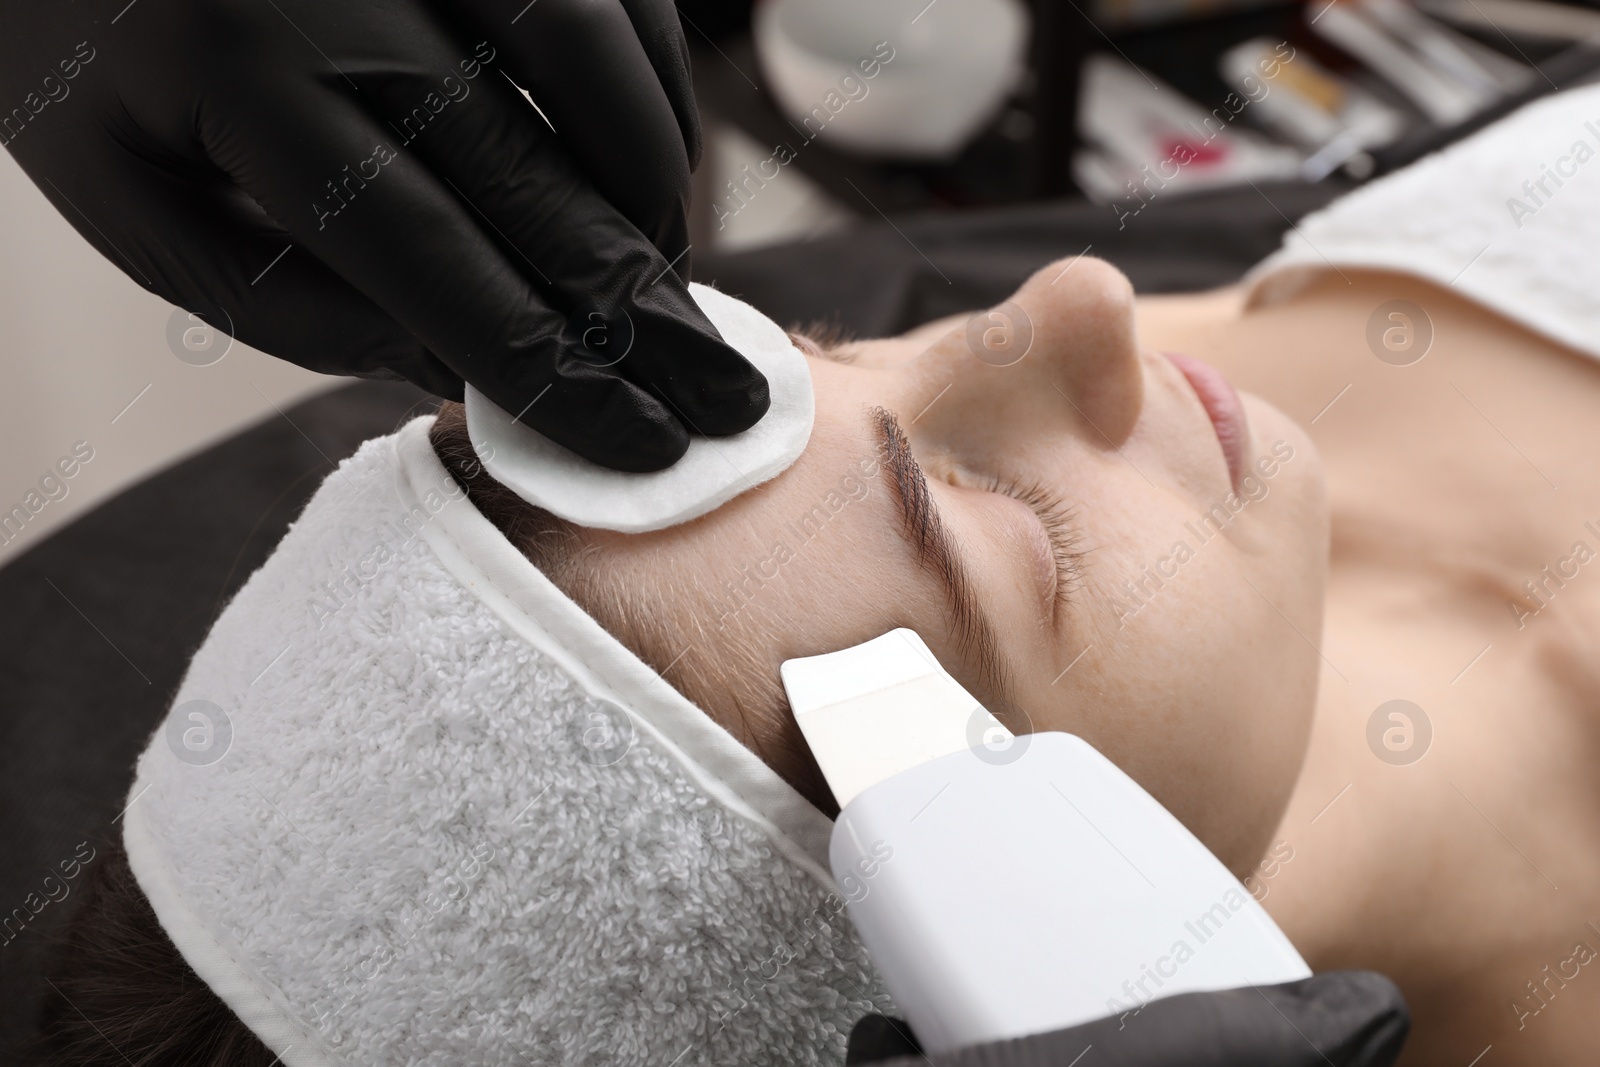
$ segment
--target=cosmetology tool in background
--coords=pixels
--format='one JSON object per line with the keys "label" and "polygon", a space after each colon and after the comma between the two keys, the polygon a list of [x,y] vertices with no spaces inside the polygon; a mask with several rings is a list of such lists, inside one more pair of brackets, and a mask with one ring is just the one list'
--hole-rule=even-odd
{"label": "cosmetology tool in background", "polygon": [[[769,90],[794,127],[845,150],[882,158],[936,160],[953,157],[992,116],[1023,76],[1030,18],[1029,9],[1019,0],[969,0],[936,8],[925,0],[880,0],[866,5],[853,0],[769,0],[756,6],[752,20],[753,41]],[[873,93],[871,106],[846,107],[841,101],[865,99]]]}

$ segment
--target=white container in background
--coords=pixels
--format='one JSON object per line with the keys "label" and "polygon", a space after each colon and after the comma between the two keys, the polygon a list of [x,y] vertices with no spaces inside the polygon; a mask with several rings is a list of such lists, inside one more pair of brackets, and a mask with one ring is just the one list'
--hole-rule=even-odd
{"label": "white container in background", "polygon": [[1020,0],[776,0],[760,0],[753,13],[753,39],[766,81],[781,110],[797,129],[796,152],[813,138],[836,148],[871,156],[930,160],[953,157],[990,120],[1023,73],[1029,31],[1029,14]]}

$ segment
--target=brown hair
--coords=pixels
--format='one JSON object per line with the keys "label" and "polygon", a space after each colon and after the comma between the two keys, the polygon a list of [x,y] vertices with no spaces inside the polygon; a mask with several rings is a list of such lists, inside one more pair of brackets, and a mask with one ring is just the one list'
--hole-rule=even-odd
{"label": "brown hair", "polygon": [[80,899],[44,975],[49,987],[41,1012],[39,1058],[50,1067],[150,1067],[179,1064],[195,1067],[271,1067],[277,1058],[193,971],[164,932],[152,908],[136,882],[120,839],[104,842],[79,891]]}

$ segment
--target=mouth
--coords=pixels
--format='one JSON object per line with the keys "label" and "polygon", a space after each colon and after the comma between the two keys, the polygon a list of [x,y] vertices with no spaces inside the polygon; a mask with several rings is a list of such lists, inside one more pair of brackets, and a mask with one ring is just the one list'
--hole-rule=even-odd
{"label": "mouth", "polygon": [[1247,459],[1248,427],[1245,411],[1237,392],[1222,374],[1209,364],[1179,353],[1164,352],[1165,357],[1180,371],[1196,393],[1211,421],[1228,467],[1231,485],[1238,490],[1246,470]]}

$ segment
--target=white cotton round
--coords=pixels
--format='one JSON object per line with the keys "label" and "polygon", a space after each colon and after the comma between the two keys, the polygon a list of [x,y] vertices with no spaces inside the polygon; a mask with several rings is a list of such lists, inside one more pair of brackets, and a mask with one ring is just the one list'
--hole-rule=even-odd
{"label": "white cotton round", "polygon": [[690,294],[727,343],[759,369],[769,381],[771,409],[752,429],[721,438],[692,437],[686,454],[673,466],[655,473],[618,472],[582,458],[520,422],[470,386],[466,390],[466,414],[469,436],[490,475],[529,503],[577,525],[629,533],[663,529],[701,516],[789,468],[807,446],[814,420],[814,399],[808,363],[781,327],[745,302],[698,283],[689,285]]}

